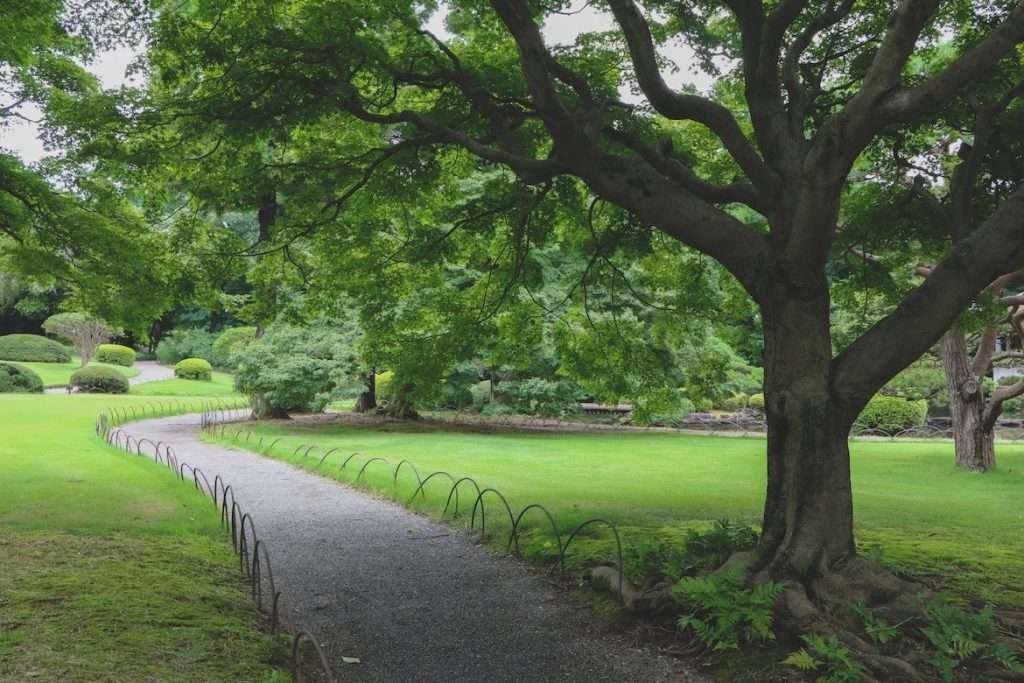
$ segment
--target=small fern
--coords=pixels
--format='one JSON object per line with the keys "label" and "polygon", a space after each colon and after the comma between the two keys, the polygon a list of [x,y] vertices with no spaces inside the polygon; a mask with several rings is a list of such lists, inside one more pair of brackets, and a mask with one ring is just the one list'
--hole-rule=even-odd
{"label": "small fern", "polygon": [[806,646],[788,656],[783,662],[802,671],[818,673],[817,683],[858,683],[864,680],[865,668],[854,659],[852,653],[842,645],[835,635],[825,638],[812,634],[801,636]]}
{"label": "small fern", "polygon": [[851,610],[862,620],[865,634],[873,641],[878,644],[884,645],[899,637],[900,633],[899,629],[895,626],[888,625],[883,619],[876,616],[871,609],[862,602],[859,602],[851,606]]}
{"label": "small fern", "polygon": [[713,650],[737,649],[741,642],[770,641],[776,637],[772,628],[774,606],[782,592],[783,585],[773,582],[767,582],[748,589],[743,579],[741,567],[736,570],[704,577],[682,579],[673,589],[673,597],[690,612],[679,619],[678,624],[681,629],[692,631],[696,637]]}
{"label": "small fern", "polygon": [[1011,671],[1019,672],[1023,670],[1017,653],[1003,643],[995,641],[995,613],[992,605],[987,605],[979,612],[972,614],[952,604],[937,601],[927,608],[928,625],[921,628],[922,633],[936,650],[929,660],[947,683],[955,680],[955,670],[966,661],[973,658],[990,660]]}

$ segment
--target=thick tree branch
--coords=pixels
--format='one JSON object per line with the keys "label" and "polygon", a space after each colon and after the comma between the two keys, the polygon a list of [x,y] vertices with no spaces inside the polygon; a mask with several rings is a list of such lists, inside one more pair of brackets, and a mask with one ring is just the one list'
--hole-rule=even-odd
{"label": "thick tree branch", "polygon": [[971,364],[971,371],[974,376],[980,379],[987,373],[988,367],[992,361],[992,357],[995,349],[995,344],[998,334],[998,330],[993,324],[984,329],[978,342],[978,346],[974,357]]}
{"label": "thick tree branch", "polygon": [[837,395],[841,396],[852,410],[857,410],[901,368],[909,364],[927,350],[954,323],[957,316],[981,291],[1002,275],[1020,269],[1024,264],[1024,188],[1019,188],[1011,197],[1004,201],[985,223],[964,241],[956,245],[928,276],[892,313],[881,320],[832,361],[832,382]]}
{"label": "thick tree branch", "polygon": [[730,111],[721,105],[703,97],[675,92],[665,83],[657,63],[656,51],[648,24],[632,0],[611,0],[609,4],[626,38],[638,83],[645,96],[656,111],[667,118],[678,120],[693,120],[706,126],[720,138],[728,151],[751,181],[766,196],[772,197],[779,187],[779,178],[765,163],[743,133]]}
{"label": "thick tree branch", "polygon": [[[913,120],[932,111],[935,105],[959,93],[962,89],[982,80],[998,62],[1011,53],[1015,47],[1024,40],[1024,0],[1017,3],[1006,19],[1002,22],[981,42],[944,69],[917,87],[899,90],[891,94],[879,112],[879,122],[885,125],[894,122]],[[927,0],[926,5],[935,1]]]}
{"label": "thick tree branch", "polygon": [[713,204],[742,203],[762,213],[766,213],[768,209],[756,188],[751,184],[744,182],[735,182],[728,185],[716,185],[701,178],[690,168],[678,160],[663,154],[654,148],[643,144],[624,133],[613,129],[606,129],[605,134],[614,141],[632,150],[663,174],[703,199]]}

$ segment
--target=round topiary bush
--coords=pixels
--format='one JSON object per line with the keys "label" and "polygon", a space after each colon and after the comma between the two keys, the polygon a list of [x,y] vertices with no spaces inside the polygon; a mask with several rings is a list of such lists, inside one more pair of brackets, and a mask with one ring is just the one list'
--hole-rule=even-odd
{"label": "round topiary bush", "polygon": [[4,360],[28,362],[47,362],[64,363],[70,361],[71,357],[67,349],[58,342],[39,335],[17,334],[0,336],[0,360]]}
{"label": "round topiary bush", "polygon": [[204,359],[196,358],[188,358],[178,362],[175,366],[175,376],[184,379],[208,381],[212,379],[212,368],[210,363]]}
{"label": "round topiary bush", "polygon": [[922,425],[926,423],[928,405],[925,399],[912,401],[897,397],[879,395],[871,399],[855,422],[862,429],[873,429],[892,433],[913,427]]}
{"label": "round topiary bush", "polygon": [[235,327],[224,330],[213,344],[212,348],[215,360],[219,366],[228,366],[233,353],[250,341],[256,339],[257,327]]}
{"label": "round topiary bush", "polygon": [[94,359],[99,362],[117,365],[127,367],[134,365],[136,358],[136,352],[131,348],[126,346],[115,344],[102,344],[97,347]]}
{"label": "round topiary bush", "polygon": [[43,393],[44,385],[40,376],[30,369],[20,365],[0,362],[0,393]]}
{"label": "round topiary bush", "polygon": [[748,406],[752,409],[763,412],[765,408],[765,399],[763,393],[759,393],[757,394],[752,394],[749,398]]}
{"label": "round topiary bush", "polygon": [[129,389],[128,379],[116,369],[102,366],[88,366],[73,373],[70,380],[70,385],[76,390],[83,393],[109,393],[114,394],[127,393]]}

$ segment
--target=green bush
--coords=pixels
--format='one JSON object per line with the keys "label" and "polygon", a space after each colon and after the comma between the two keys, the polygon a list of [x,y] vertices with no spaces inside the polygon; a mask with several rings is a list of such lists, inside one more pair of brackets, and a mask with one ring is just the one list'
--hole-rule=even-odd
{"label": "green bush", "polygon": [[752,394],[749,398],[748,405],[751,409],[763,412],[765,407],[765,398],[763,393],[759,393],[757,394]]}
{"label": "green bush", "polygon": [[103,393],[120,394],[129,392],[129,383],[126,377],[116,369],[103,366],[88,366],[73,373],[70,380],[71,386],[76,390],[83,393]]}
{"label": "green bush", "polygon": [[877,429],[887,431],[896,431],[926,424],[928,404],[925,399],[911,401],[896,397],[878,395],[873,397],[857,419],[856,424],[863,429]]}
{"label": "green bush", "polygon": [[210,363],[204,359],[198,358],[189,358],[179,361],[175,366],[175,376],[183,379],[209,381],[212,379],[212,368]]}
{"label": "green bush", "polygon": [[156,350],[157,359],[161,363],[167,365],[173,365],[186,358],[200,358],[212,363],[215,358],[213,347],[216,335],[201,329],[178,329],[170,332],[161,340]]}
{"label": "green bush", "polygon": [[521,380],[507,380],[498,384],[495,393],[495,402],[505,404],[514,408],[517,413],[550,417],[560,417],[579,413],[579,398],[581,390],[574,381],[562,379],[551,380],[535,377]]}
{"label": "green bush", "polygon": [[738,393],[720,400],[718,407],[725,411],[731,411],[733,412],[741,410],[747,407],[747,395]]}
{"label": "green bush", "polygon": [[9,393],[42,393],[44,388],[43,382],[39,375],[30,369],[20,365],[0,362],[0,394]]}
{"label": "green bush", "polygon": [[64,363],[70,361],[71,355],[65,347],[56,341],[39,335],[19,334],[0,336],[0,360],[31,362],[45,362]]}
{"label": "green bush", "polygon": [[246,344],[256,338],[257,328],[252,326],[227,328],[217,337],[212,346],[213,360],[218,366],[225,367],[229,366],[231,361],[231,355]]}
{"label": "green bush", "polygon": [[694,401],[695,409],[698,412],[707,413],[714,409],[713,403],[710,399],[706,398],[701,398]]}
{"label": "green bush", "polygon": [[391,371],[387,371],[379,373],[375,376],[375,391],[378,402],[388,399],[390,397],[392,389],[392,381],[395,374]]}
{"label": "green bush", "polygon": [[[255,414],[262,417],[282,416],[293,410],[321,411],[332,401],[342,396],[351,397],[364,389],[367,369],[361,365],[354,345],[355,339],[351,327],[329,320],[319,320],[304,326],[277,324],[268,328],[266,334],[237,350],[232,358],[236,390],[253,398]],[[383,373],[377,376],[378,401],[390,394],[389,382]]]}
{"label": "green bush", "polygon": [[96,348],[96,352],[94,358],[97,362],[112,364],[126,367],[130,367],[134,365],[136,358],[136,352],[131,348],[126,346],[115,344],[101,344]]}

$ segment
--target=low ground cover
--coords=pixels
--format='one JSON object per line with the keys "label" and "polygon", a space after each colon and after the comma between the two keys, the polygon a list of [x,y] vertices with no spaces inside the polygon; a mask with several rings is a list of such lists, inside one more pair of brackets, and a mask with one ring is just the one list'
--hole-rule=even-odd
{"label": "low ground cover", "polygon": [[217,680],[267,683],[288,680],[277,663],[285,660],[282,646],[261,630],[261,620],[240,579],[236,561],[209,501],[178,481],[171,472],[143,458],[132,458],[103,444],[92,432],[95,416],[105,408],[148,404],[154,399],[110,396],[0,395],[0,565],[0,681],[53,680],[73,682],[165,680],[196,682]]}

